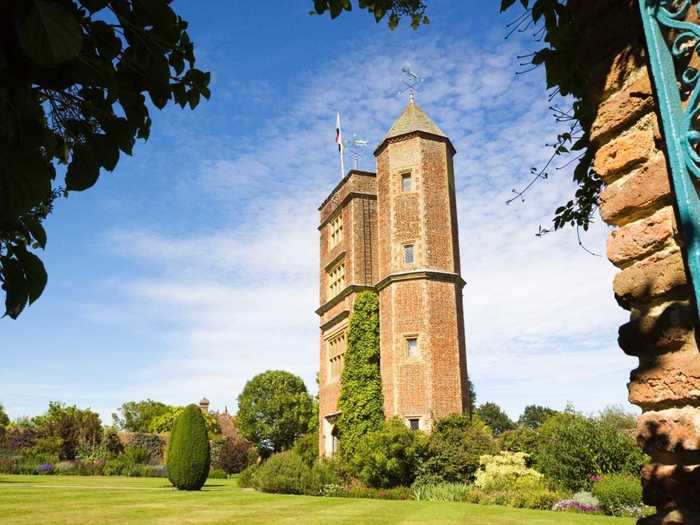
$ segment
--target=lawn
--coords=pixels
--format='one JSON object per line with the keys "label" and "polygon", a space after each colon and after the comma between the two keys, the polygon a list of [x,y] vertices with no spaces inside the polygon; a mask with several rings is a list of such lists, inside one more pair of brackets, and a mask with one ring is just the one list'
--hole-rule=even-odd
{"label": "lawn", "polygon": [[202,492],[179,492],[171,488],[167,480],[156,478],[87,477],[65,476],[0,476],[0,517],[3,525],[106,525],[110,524],[129,525],[155,524],[159,525],[290,524],[421,524],[498,525],[607,525],[632,525],[635,520],[542,511],[535,511],[459,503],[443,503],[312,497],[265,494],[238,488],[234,480],[210,480]]}

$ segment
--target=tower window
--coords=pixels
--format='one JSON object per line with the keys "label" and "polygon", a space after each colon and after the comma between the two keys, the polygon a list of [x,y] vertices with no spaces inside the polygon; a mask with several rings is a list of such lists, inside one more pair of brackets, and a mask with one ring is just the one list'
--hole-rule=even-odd
{"label": "tower window", "polygon": [[409,426],[412,431],[416,431],[420,429],[420,419],[418,418],[409,418],[408,420]]}
{"label": "tower window", "polygon": [[327,376],[328,382],[332,382],[341,376],[344,365],[344,355],[346,348],[346,336],[344,332],[328,340],[328,372]]}
{"label": "tower window", "polygon": [[409,264],[413,264],[414,262],[414,245],[404,245],[403,250],[404,248],[404,263]]}
{"label": "tower window", "polygon": [[411,192],[413,188],[412,187],[412,177],[410,172],[401,175],[402,189],[403,192]]}
{"label": "tower window", "polygon": [[418,341],[417,337],[407,337],[406,340],[406,344],[407,356],[411,358],[419,356]]}
{"label": "tower window", "polygon": [[339,213],[330,223],[329,247],[332,248],[339,244],[343,237],[343,228],[342,213]]}
{"label": "tower window", "polygon": [[345,266],[344,262],[341,262],[328,272],[328,281],[329,299],[335,297],[341,292],[345,285]]}

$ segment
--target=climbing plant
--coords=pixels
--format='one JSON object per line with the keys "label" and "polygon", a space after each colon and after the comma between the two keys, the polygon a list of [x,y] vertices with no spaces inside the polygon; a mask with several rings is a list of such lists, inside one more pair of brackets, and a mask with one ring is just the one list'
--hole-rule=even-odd
{"label": "climbing plant", "polygon": [[[587,86],[586,71],[582,70],[576,59],[578,41],[574,10],[566,0],[501,0],[501,13],[518,4],[524,11],[509,25],[509,35],[531,31],[535,42],[545,44],[532,53],[521,57],[524,66],[531,66],[528,70],[543,66],[545,70],[546,84],[551,102],[557,97],[568,97],[572,102],[570,108],[563,109],[553,105],[552,109],[558,122],[567,124],[567,130],[559,135],[552,145],[553,152],[548,162],[541,168],[531,168],[532,179],[522,190],[514,190],[515,196],[511,201],[520,198],[536,183],[549,177],[558,159],[571,158],[558,167],[567,166],[574,162],[573,179],[577,186],[573,198],[555,210],[553,221],[555,230],[569,225],[588,229],[597,206],[598,199],[603,183],[592,167],[593,155],[589,133],[594,116],[593,105],[586,92]],[[550,230],[541,229],[540,234]]]}
{"label": "climbing plant", "polygon": [[351,457],[363,437],[368,433],[379,429],[384,421],[382,387],[380,371],[379,324],[379,307],[377,293],[367,291],[359,294],[354,304],[350,322],[344,368],[341,377],[341,388],[338,406],[341,414],[338,420],[338,428],[341,440],[341,451],[347,457]]}

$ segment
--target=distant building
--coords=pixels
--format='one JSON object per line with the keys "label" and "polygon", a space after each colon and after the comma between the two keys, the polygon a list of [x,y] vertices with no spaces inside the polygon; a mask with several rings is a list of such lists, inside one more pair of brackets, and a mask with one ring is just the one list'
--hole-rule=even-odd
{"label": "distant building", "polygon": [[343,368],[349,317],[356,294],[364,290],[375,290],[380,296],[380,351],[385,417],[401,417],[412,428],[430,431],[435,420],[447,415],[464,413],[469,404],[462,296],[464,281],[461,277],[453,164],[454,148],[449,139],[431,119],[411,100],[375,152],[377,173],[352,170],[344,177],[320,206],[320,306],[317,312],[320,317],[320,450],[323,455],[334,455],[338,445],[336,426],[341,373]]}

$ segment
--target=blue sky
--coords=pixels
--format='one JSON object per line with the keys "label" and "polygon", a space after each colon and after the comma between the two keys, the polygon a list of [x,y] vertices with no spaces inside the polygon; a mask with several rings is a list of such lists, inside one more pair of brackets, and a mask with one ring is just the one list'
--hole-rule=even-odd
{"label": "blue sky", "polygon": [[[176,0],[173,7],[189,21],[200,68],[212,71],[212,99],[194,110],[154,110],[151,138],[136,145],[134,158],[123,157],[114,173],[104,173],[93,189],[60,202],[47,224],[50,241],[44,256],[51,280],[43,297],[16,321],[2,319],[4,369],[0,370],[0,399],[12,417],[41,413],[51,399],[93,408],[109,423],[109,416],[123,401],[151,398],[171,403],[188,403],[207,395],[214,409],[232,408],[245,380],[266,369],[281,368],[300,374],[312,391],[318,363],[318,273],[317,206],[339,180],[334,139],[336,110],[342,112],[345,136],[358,133],[375,146],[406,104],[406,95],[399,95],[402,64],[409,63],[428,79],[417,101],[455,143],[459,217],[469,370],[480,402],[496,401],[514,417],[530,402],[561,408],[568,402],[587,412],[612,404],[627,405],[625,382],[635,362],[616,347],[617,328],[628,316],[614,302],[611,287],[614,270],[604,257],[592,257],[579,248],[573,230],[535,238],[538,225],[548,226],[554,208],[567,200],[573,189],[566,169],[528,193],[525,203],[504,204],[512,189],[525,184],[530,166],[543,164],[558,130],[550,115],[541,70],[516,79],[517,55],[528,51],[525,40],[504,41],[506,17],[497,13],[497,2],[431,0],[429,13],[432,23],[416,32],[407,27],[392,32],[363,13],[346,14],[335,21],[309,14],[311,1],[241,2]],[[607,227],[599,222],[583,238],[590,249],[604,254]],[[362,169],[373,169],[372,146],[359,162]]]}

